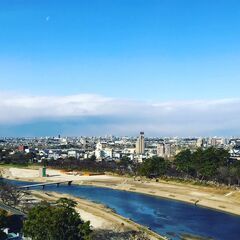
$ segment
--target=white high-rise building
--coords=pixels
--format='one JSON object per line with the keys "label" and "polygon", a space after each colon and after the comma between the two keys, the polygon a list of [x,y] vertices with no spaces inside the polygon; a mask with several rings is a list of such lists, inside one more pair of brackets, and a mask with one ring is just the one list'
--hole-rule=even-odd
{"label": "white high-rise building", "polygon": [[145,145],[144,136],[144,132],[140,132],[140,135],[137,140],[136,145],[136,153],[139,154],[144,154],[145,152]]}
{"label": "white high-rise building", "polygon": [[172,154],[172,149],[171,144],[167,143],[169,144],[165,144],[165,156],[166,158],[170,158]]}
{"label": "white high-rise building", "polygon": [[164,143],[160,143],[158,144],[157,145],[157,156],[160,157],[165,157],[165,148]]}
{"label": "white high-rise building", "polygon": [[173,153],[172,154],[173,149],[171,144],[169,143],[159,143],[157,146],[157,155],[158,157],[169,158],[171,157]]}

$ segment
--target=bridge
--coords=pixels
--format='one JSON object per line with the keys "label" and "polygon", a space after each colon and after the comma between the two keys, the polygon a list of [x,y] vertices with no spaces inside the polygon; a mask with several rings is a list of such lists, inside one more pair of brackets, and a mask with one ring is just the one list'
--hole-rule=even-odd
{"label": "bridge", "polygon": [[30,188],[37,187],[42,187],[42,189],[44,189],[46,185],[47,186],[52,185],[56,185],[58,188],[60,184],[66,184],[66,182],[68,186],[72,186],[71,185],[73,181],[71,180],[72,181],[67,181],[51,182],[41,183],[26,185],[17,187],[19,188],[17,189],[24,189],[29,190]]}

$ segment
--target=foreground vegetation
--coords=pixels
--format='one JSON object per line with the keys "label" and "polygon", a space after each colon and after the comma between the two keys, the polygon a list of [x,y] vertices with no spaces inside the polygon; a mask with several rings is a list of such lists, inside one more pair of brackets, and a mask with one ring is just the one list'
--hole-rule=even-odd
{"label": "foreground vegetation", "polygon": [[85,222],[81,219],[79,214],[75,210],[76,203],[72,200],[64,198],[60,198],[54,205],[51,205],[47,202],[42,202],[34,207],[28,212],[28,216],[24,224],[23,231],[25,236],[29,237],[34,240],[50,239],[67,240],[86,240],[90,239],[90,235],[91,231],[90,226],[90,222]]}
{"label": "foreground vegetation", "polygon": [[[9,184],[5,182],[1,182],[0,187],[0,201],[9,206],[11,206],[25,212],[26,216],[25,220],[21,220],[22,223],[19,230],[23,233],[25,237],[30,237],[30,239],[35,240],[49,239],[50,240],[86,240],[90,239],[91,230],[89,221],[85,222],[81,219],[80,215],[75,210],[76,203],[72,200],[65,198],[61,198],[53,204],[44,201],[37,204],[30,208],[25,208],[21,202],[24,192]],[[0,209],[0,240],[7,239],[7,235],[3,231],[4,228],[9,228],[9,226],[14,224],[11,219],[11,215],[4,210]]]}

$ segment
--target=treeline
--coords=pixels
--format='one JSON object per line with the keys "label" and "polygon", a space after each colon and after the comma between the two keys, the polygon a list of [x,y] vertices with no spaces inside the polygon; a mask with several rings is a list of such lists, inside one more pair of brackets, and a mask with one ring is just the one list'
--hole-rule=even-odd
{"label": "treeline", "polygon": [[151,177],[155,177],[166,176],[179,178],[186,179],[192,179],[202,181],[209,181],[231,185],[240,185],[240,162],[236,160],[231,160],[228,151],[211,147],[205,150],[201,149],[200,148],[193,152],[189,150],[185,150],[177,154],[172,162],[167,161],[163,158],[157,157],[153,157],[149,159],[146,159],[140,167],[138,173],[143,176]]}
{"label": "treeline", "polygon": [[[193,152],[189,149],[179,152],[172,161],[167,160],[163,158],[154,156],[143,161],[143,163],[139,163],[135,161],[131,161],[128,157],[124,156],[119,162],[111,161],[102,161],[98,162],[94,156],[88,159],[82,160],[78,160],[72,157],[64,159],[60,158],[56,160],[52,159],[44,159],[41,164],[47,166],[59,169],[70,170],[95,172],[99,173],[110,172],[122,175],[126,174],[134,176],[145,176],[150,178],[167,177],[171,177],[183,179],[190,179],[202,181],[210,181],[230,185],[240,185],[240,161],[230,159],[229,151],[219,148],[209,147],[211,148],[203,149],[200,148]],[[0,163],[6,163],[27,165],[27,164],[32,163],[35,156],[30,153],[26,154],[22,153],[18,153],[11,155],[9,153],[0,151]]]}
{"label": "treeline", "polygon": [[129,175],[134,176],[138,174],[138,169],[140,165],[140,164],[134,161],[132,161],[127,157],[126,156],[122,157],[119,161],[106,161],[104,160],[100,161],[96,161],[96,158],[97,157],[93,156],[90,158],[82,160],[78,160],[73,157],[71,157],[64,159],[58,158],[60,159],[54,160],[52,159],[44,160],[42,164],[48,167],[52,167],[57,169],[61,169],[69,171],[83,171],[87,172],[104,173],[114,173],[120,175]]}
{"label": "treeline", "polygon": [[0,163],[5,164],[10,164],[23,165],[27,165],[30,163],[37,162],[37,160],[35,160],[36,156],[36,154],[29,152],[31,153],[20,152],[16,152],[12,154],[11,151],[12,153],[11,149],[7,149],[7,150],[0,149]]}
{"label": "treeline", "polygon": [[154,156],[143,161],[143,163],[139,163],[132,161],[127,157],[123,157],[119,162],[104,162],[106,161],[96,162],[94,156],[93,158],[80,161],[73,158],[66,159],[50,160],[46,161],[45,165],[61,169],[72,170],[89,171],[102,173],[105,172],[112,172],[118,174],[128,174],[134,176],[144,176],[150,178],[166,177],[184,179],[189,179],[203,181],[209,181],[217,183],[232,185],[240,185],[240,161],[230,159],[230,156],[227,150],[210,147],[204,150],[200,148],[193,152],[189,150],[185,150],[177,154],[174,159],[170,161],[160,157]]}
{"label": "treeline", "polygon": [[114,161],[109,162],[101,161],[102,162],[97,162],[95,161],[95,157],[93,157],[89,159],[82,160],[78,160],[74,157],[70,157],[65,159],[60,158],[56,160],[51,159],[49,160],[44,160],[42,164],[48,167],[52,167],[58,169],[62,169],[70,171],[85,171],[101,173],[108,172],[116,172],[117,170],[117,165]]}

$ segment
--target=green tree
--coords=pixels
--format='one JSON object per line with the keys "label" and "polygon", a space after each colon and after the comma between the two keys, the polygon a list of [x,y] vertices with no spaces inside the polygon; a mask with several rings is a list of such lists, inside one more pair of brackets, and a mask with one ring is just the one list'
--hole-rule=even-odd
{"label": "green tree", "polygon": [[44,239],[49,240],[88,240],[91,232],[90,226],[90,222],[83,222],[80,217],[80,216],[75,210],[76,202],[65,198],[63,198],[58,200],[54,206],[46,202],[41,203],[30,210],[27,219],[24,223],[23,231],[26,236],[30,237],[34,240],[40,240]]}
{"label": "green tree", "polygon": [[217,169],[222,166],[227,166],[228,159],[229,159],[229,152],[223,149],[217,149],[213,147],[211,147],[205,150],[199,149],[195,152],[193,154],[193,159],[194,163],[193,165],[198,177],[202,179],[206,179],[206,180],[218,178],[217,177],[218,172]]}
{"label": "green tree", "polygon": [[181,172],[186,173],[184,174],[191,175],[194,171],[193,160],[193,156],[190,150],[188,149],[183,151],[182,151],[175,156],[175,160],[174,162],[176,166],[176,169]]}
{"label": "green tree", "polygon": [[144,162],[140,165],[140,169],[139,170],[140,175],[150,177],[155,176],[153,177],[158,177],[166,173],[167,168],[167,164],[164,158],[154,156],[154,157],[144,160]]}
{"label": "green tree", "polygon": [[96,161],[96,157],[97,156],[93,155],[88,159],[94,162]]}
{"label": "green tree", "polygon": [[132,163],[129,157],[125,156],[123,156],[120,160],[119,164],[125,167],[129,167],[127,166],[130,165]]}

